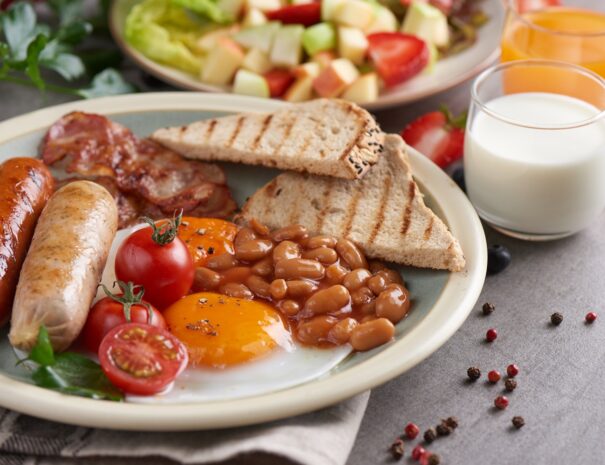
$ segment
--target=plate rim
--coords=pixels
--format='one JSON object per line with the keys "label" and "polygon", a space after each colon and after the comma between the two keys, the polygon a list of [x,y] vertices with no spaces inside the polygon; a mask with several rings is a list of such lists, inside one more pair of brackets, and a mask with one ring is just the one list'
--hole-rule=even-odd
{"label": "plate rim", "polygon": [[[148,73],[166,83],[178,88],[190,91],[218,93],[227,93],[228,89],[206,84],[201,81],[197,82],[188,78],[184,72],[156,62],[148,58],[125,41],[124,35],[119,33],[118,3],[125,0],[111,0],[110,8],[108,14],[108,24],[111,36],[121,51],[139,67]],[[381,110],[411,103],[448,90],[467,81],[498,61],[501,54],[500,42],[498,39],[498,45],[479,62],[462,73],[454,75],[440,83],[424,90],[411,93],[396,92],[380,96],[378,100],[360,105],[369,110]],[[500,20],[505,21],[506,10],[503,3],[498,0],[487,0],[492,2],[502,16]],[[273,100],[281,101],[276,99],[268,99]]]}
{"label": "plate rim", "polygon": [[[421,362],[445,343],[464,322],[476,303],[484,283],[487,264],[487,247],[482,225],[469,200],[449,177],[428,159],[414,150],[410,150],[410,160],[419,181],[435,199],[443,212],[443,216],[462,245],[467,259],[467,269],[458,273],[450,273],[439,297],[425,318],[404,337],[367,360],[334,375],[275,392],[247,398],[203,403],[169,404],[131,404],[87,399],[65,395],[25,383],[0,373],[0,403],[3,407],[45,419],[83,426],[142,431],[179,431],[224,428],[266,422],[305,413],[334,404],[391,380]],[[253,112],[270,111],[285,104],[277,101],[225,94],[163,92],[127,95],[72,102],[42,109],[0,123],[0,144],[46,127],[65,113],[76,109],[111,115],[127,113],[162,111],[200,111]],[[401,357],[401,350],[408,351],[408,357]],[[449,299],[454,299],[459,304],[452,306]]]}

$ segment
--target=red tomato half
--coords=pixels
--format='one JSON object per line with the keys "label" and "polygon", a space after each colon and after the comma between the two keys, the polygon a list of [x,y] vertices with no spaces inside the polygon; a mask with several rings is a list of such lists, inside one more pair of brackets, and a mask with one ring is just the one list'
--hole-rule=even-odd
{"label": "red tomato half", "polygon": [[301,24],[308,27],[321,21],[321,5],[318,1],[317,2],[309,3],[294,5],[289,5],[275,10],[269,11],[265,13],[268,19],[271,20],[279,21],[285,24]]}
{"label": "red tomato half", "polygon": [[145,300],[161,310],[165,308],[183,296],[190,290],[194,276],[194,266],[193,261],[186,245],[180,238],[176,237],[170,242],[162,245],[154,241],[152,237],[153,231],[151,227],[146,227],[133,233],[125,239],[117,251],[115,263],[115,271],[117,279],[126,282],[131,281],[145,288]]}
{"label": "red tomato half", "polygon": [[108,378],[115,386],[128,393],[138,395],[150,395],[158,393],[166,389],[187,366],[188,357],[186,348],[179,340],[166,330],[145,324],[135,323],[128,323],[114,328],[105,337],[101,343],[98,354],[101,367]]}
{"label": "red tomato half", "polygon": [[429,58],[429,51],[425,42],[417,37],[412,35],[395,32],[383,32],[368,35],[369,46],[368,53],[378,73],[388,87],[399,84],[419,73],[428,64]]}
{"label": "red tomato half", "polygon": [[[109,297],[105,297],[97,302],[90,311],[81,335],[84,345],[90,352],[97,353],[100,345],[106,334],[115,327],[129,322],[126,318],[123,304]],[[130,308],[130,322],[149,324],[164,329],[166,328],[166,323],[161,313],[150,305],[149,309],[144,304],[133,304]]]}
{"label": "red tomato half", "polygon": [[273,69],[264,74],[266,80],[270,91],[270,96],[273,98],[277,97],[281,97],[286,91],[294,80],[294,77],[290,71],[285,69]]}

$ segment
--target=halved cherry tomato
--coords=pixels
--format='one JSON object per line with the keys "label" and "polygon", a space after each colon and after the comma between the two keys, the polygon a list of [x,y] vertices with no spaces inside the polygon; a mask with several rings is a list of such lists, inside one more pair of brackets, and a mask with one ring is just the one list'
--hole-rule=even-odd
{"label": "halved cherry tomato", "polygon": [[269,20],[279,21],[285,24],[301,24],[308,27],[321,21],[321,5],[318,1],[317,2],[309,3],[294,5],[290,5],[274,10],[264,13]]}
{"label": "halved cherry tomato", "polygon": [[280,69],[276,68],[276,69],[271,70],[264,74],[266,80],[269,88],[271,98],[281,97],[286,91],[294,80],[294,77],[290,71],[285,69]]}
{"label": "halved cherry tomato", "polygon": [[215,255],[220,255],[226,253],[234,254],[233,241],[239,229],[235,224],[225,220],[210,218],[206,218],[184,217],[178,231],[178,236],[186,245],[193,259],[194,267],[203,267],[210,256]]}
{"label": "halved cherry tomato", "polygon": [[387,87],[399,84],[419,73],[428,64],[429,58],[429,51],[425,42],[417,37],[412,35],[395,32],[382,32],[368,35],[369,46],[368,53],[370,58],[374,64],[379,75],[385,83]]}
{"label": "halved cherry tomato", "polygon": [[105,291],[108,296],[100,300],[91,308],[81,334],[81,339],[84,345],[90,352],[97,353],[101,342],[106,334],[115,327],[130,322],[145,323],[165,329],[166,323],[161,313],[152,306],[142,300],[144,290],[135,293],[137,287],[130,283],[119,282],[122,294],[111,294],[106,288]]}
{"label": "halved cherry tomato", "polygon": [[126,238],[117,251],[115,263],[115,272],[118,280],[127,282],[132,281],[144,287],[146,300],[160,310],[164,309],[187,293],[190,289],[194,279],[194,266],[192,258],[186,245],[177,235],[178,228],[181,220],[180,216],[168,221],[161,221],[151,227],[146,227],[136,231]]}
{"label": "halved cherry tomato", "polygon": [[553,6],[561,6],[561,0],[516,0],[515,2],[518,13],[523,13],[531,11],[541,10],[541,9]]}
{"label": "halved cherry tomato", "polygon": [[101,368],[112,383],[117,387],[128,393],[138,395],[150,395],[158,393],[166,389],[187,366],[188,356],[185,346],[174,336],[164,329],[140,323],[128,323],[116,327],[107,334],[101,343],[98,353]]}

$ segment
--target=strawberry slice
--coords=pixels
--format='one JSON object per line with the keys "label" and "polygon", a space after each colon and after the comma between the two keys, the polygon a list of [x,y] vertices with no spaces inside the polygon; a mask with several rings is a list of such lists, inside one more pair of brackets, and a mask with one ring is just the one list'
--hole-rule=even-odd
{"label": "strawberry slice", "polygon": [[416,36],[395,32],[383,32],[371,34],[367,37],[369,43],[368,54],[378,73],[387,87],[395,86],[409,79],[420,72],[428,64],[429,58],[429,51],[425,42]]}
{"label": "strawberry slice", "polygon": [[282,69],[276,68],[265,73],[264,76],[267,82],[269,89],[271,98],[281,97],[286,91],[294,80],[294,77],[290,71],[286,69]]}
{"label": "strawberry slice", "polygon": [[321,5],[318,1],[317,2],[309,3],[285,6],[276,10],[269,11],[265,13],[266,17],[270,20],[280,21],[284,24],[301,24],[308,27],[321,21]]}
{"label": "strawberry slice", "polygon": [[402,138],[411,146],[429,158],[441,168],[445,168],[451,163],[461,158],[463,154],[464,142],[464,129],[466,122],[466,113],[454,118],[449,110],[444,107],[439,111],[430,112],[416,119],[406,126],[401,134]]}
{"label": "strawberry slice", "polygon": [[518,13],[523,13],[531,11],[534,11],[553,6],[561,6],[561,0],[516,0],[516,5]]}

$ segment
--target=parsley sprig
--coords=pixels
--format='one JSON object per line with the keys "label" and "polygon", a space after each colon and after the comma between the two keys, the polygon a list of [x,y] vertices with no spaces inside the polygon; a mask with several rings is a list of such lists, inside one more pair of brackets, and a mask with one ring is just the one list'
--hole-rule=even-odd
{"label": "parsley sprig", "polygon": [[[104,31],[104,14],[90,20],[84,19],[83,0],[48,0],[48,4],[53,14],[52,20],[47,23],[39,22],[34,8],[30,3],[22,1],[13,4],[5,11],[0,14],[0,81],[4,81],[38,88],[41,92],[46,90],[86,98],[127,93],[136,91],[135,87],[124,80],[120,73],[113,68],[104,65],[116,64],[120,57],[117,51],[100,50],[96,53],[82,49],[82,42],[96,30]],[[82,87],[60,85],[48,82],[47,77],[55,72],[68,84],[87,76],[91,77],[90,85]]]}

